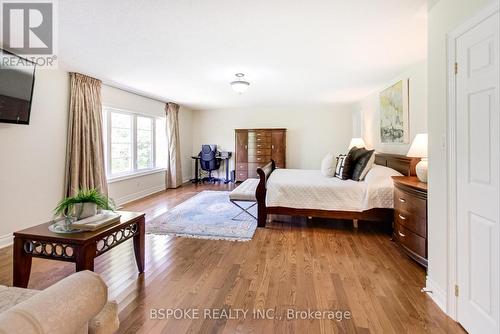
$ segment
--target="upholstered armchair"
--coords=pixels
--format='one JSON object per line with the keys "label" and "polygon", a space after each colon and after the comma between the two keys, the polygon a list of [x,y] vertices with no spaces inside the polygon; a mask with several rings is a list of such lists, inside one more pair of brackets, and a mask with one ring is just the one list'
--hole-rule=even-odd
{"label": "upholstered armchair", "polygon": [[99,275],[89,271],[81,271],[70,276],[42,291],[0,286],[0,333],[17,334],[39,334],[43,333],[60,334],[79,333],[104,334],[113,333],[119,328],[116,302],[108,302],[108,293],[106,285]]}

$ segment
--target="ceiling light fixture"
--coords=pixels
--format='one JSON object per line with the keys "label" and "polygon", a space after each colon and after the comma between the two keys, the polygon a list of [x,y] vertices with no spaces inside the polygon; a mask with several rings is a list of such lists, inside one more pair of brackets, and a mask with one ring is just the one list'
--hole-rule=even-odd
{"label": "ceiling light fixture", "polygon": [[244,74],[242,73],[236,73],[235,76],[236,76],[236,80],[231,82],[232,89],[236,92],[240,94],[246,92],[250,84],[249,82],[244,79]]}

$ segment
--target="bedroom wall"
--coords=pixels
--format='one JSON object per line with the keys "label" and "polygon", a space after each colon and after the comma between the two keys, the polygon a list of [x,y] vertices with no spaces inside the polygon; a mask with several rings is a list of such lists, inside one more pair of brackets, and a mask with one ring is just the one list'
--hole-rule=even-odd
{"label": "bedroom wall", "polygon": [[[406,154],[412,141],[416,134],[427,132],[427,61],[424,60],[409,67],[404,71],[392,79],[383,84],[368,96],[353,105],[353,131],[363,137],[368,148],[374,148],[378,152],[400,154]],[[410,105],[409,112],[410,142],[407,144],[402,144],[390,145],[381,143],[380,134],[380,110],[379,93],[386,88],[399,81],[405,79],[409,79],[409,97]]]}
{"label": "bedroom wall", "polygon": [[447,106],[447,34],[452,31],[479,9],[492,1],[490,0],[441,0],[432,7],[428,17],[428,105],[429,163],[428,241],[429,263],[427,285],[435,292],[431,295],[442,308],[446,310],[446,300],[448,288],[447,265],[448,236],[447,231],[447,186],[447,165],[446,138],[447,124],[446,120]]}
{"label": "bedroom wall", "polygon": [[66,138],[67,118],[69,102],[69,76],[67,72],[56,70],[37,70],[36,75],[32,105],[30,124],[26,125],[0,124],[0,213],[0,247],[7,245],[12,241],[12,232],[51,220],[53,209],[63,196],[63,189],[66,147]]}
{"label": "bedroom wall", "polygon": [[[235,151],[234,128],[287,128],[287,168],[319,169],[321,161],[328,151],[336,154],[346,152],[352,135],[352,114],[349,106],[333,106],[321,108],[277,108],[205,110],[193,112],[193,140],[192,153],[197,154],[200,150],[202,144],[217,144],[220,150]],[[230,168],[234,170],[234,156],[230,163]]]}
{"label": "bedroom wall", "polygon": [[[132,177],[124,180],[109,182],[109,195],[120,205],[160,191],[165,190],[165,171],[160,171],[148,175]],[[164,108],[166,103],[145,97],[116,88],[107,85],[103,85],[102,92],[103,105],[116,108],[159,117],[164,117],[165,113]],[[192,144],[192,111],[182,106],[179,112],[179,119],[182,165],[184,181],[191,179],[190,160]]]}

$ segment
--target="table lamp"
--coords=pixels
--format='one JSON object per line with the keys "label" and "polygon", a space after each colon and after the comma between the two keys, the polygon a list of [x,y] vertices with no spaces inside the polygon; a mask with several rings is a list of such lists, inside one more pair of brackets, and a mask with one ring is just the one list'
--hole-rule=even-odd
{"label": "table lamp", "polygon": [[408,152],[407,155],[409,157],[421,158],[421,160],[416,166],[416,172],[418,179],[422,182],[426,183],[428,174],[428,152],[427,148],[428,144],[428,136],[426,132],[422,134],[417,134],[414,139]]}

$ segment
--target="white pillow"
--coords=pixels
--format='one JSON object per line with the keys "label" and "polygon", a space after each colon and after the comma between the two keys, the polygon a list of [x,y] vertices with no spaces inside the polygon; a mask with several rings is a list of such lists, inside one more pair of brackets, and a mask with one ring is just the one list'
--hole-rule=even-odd
{"label": "white pillow", "polygon": [[395,170],[391,168],[379,165],[374,165],[367,173],[365,178],[365,182],[371,183],[380,181],[380,179],[389,178],[389,180],[391,176],[402,176],[402,174]]}
{"label": "white pillow", "polygon": [[329,177],[333,177],[335,174],[336,160],[335,156],[331,153],[328,153],[324,158],[321,163],[321,172],[324,176]]}

